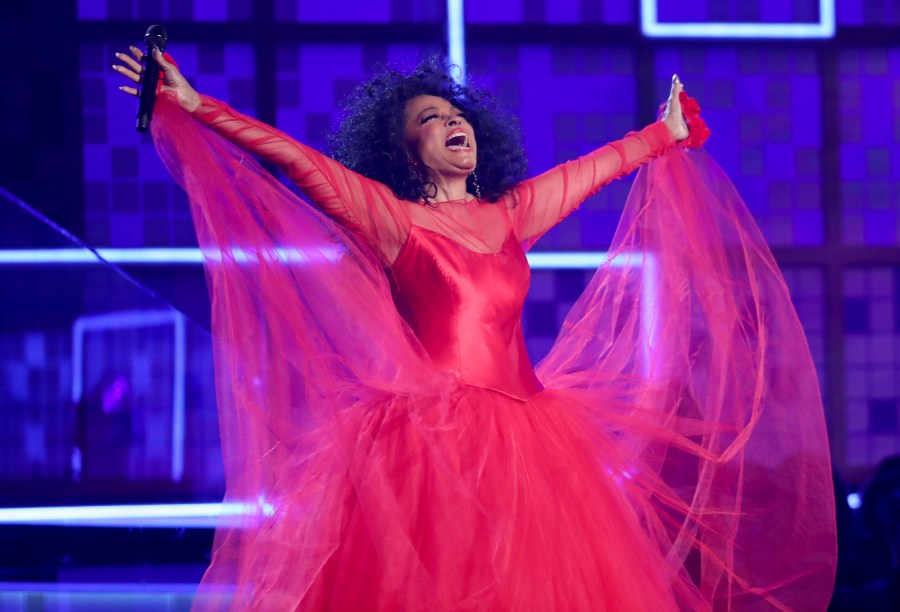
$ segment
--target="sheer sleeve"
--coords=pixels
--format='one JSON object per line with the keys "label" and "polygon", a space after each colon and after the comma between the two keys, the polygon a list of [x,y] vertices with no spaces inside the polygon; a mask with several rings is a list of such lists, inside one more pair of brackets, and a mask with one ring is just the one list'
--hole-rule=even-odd
{"label": "sheer sleeve", "polygon": [[608,144],[580,158],[560,165],[536,177],[522,182],[505,198],[510,209],[516,235],[526,248],[530,248],[538,238],[573,211],[587,198],[595,194],[599,189],[613,180],[629,174],[642,164],[661,154],[675,144],[667,125],[657,121],[639,132],[632,132],[622,139]]}
{"label": "sheer sleeve", "polygon": [[195,118],[241,148],[278,166],[312,203],[329,216],[363,238],[381,257],[384,263],[391,263],[408,234],[408,220],[400,202],[387,186],[354,172],[327,156],[264,123],[239,113],[224,103],[208,96],[201,96],[201,105],[192,113]]}

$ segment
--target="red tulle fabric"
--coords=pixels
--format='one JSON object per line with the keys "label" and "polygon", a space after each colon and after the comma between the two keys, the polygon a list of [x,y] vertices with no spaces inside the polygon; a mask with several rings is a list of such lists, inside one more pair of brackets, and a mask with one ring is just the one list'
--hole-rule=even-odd
{"label": "red tulle fabric", "polygon": [[[196,598],[197,609],[336,610],[583,610],[824,609],[830,597],[835,561],[834,504],[822,406],[809,351],[779,270],[745,206],[725,175],[705,153],[664,144],[659,127],[528,182],[499,203],[458,202],[430,208],[395,201],[388,191],[301,149],[276,153],[265,148],[284,136],[232,115],[235,132],[216,124],[223,110],[207,100],[198,122],[163,93],[153,123],[157,146],[168,168],[189,194],[212,297],[216,374],[228,502],[243,505],[245,514],[218,527],[212,561]],[[571,209],[567,202],[656,156],[639,170],[607,262],[577,301],[532,385],[526,357],[517,353],[518,315],[528,278],[522,249]],[[304,192],[341,224],[303,202],[220,133],[283,165]],[[486,341],[453,339],[448,329],[470,334],[475,327]],[[338,211],[355,196],[368,208]]]}

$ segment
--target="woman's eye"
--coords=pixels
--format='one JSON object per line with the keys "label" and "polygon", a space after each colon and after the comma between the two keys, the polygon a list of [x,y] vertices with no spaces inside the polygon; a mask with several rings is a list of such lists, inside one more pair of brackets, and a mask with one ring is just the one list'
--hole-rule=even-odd
{"label": "woman's eye", "polygon": [[432,114],[422,118],[421,123],[423,124],[433,119],[435,119],[439,116],[436,114]]}

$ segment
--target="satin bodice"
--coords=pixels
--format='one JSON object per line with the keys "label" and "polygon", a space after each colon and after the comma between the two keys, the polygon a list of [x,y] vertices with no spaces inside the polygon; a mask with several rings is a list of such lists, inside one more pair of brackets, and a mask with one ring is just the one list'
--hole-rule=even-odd
{"label": "satin bodice", "polygon": [[391,268],[395,285],[397,305],[438,368],[455,372],[466,384],[493,389],[523,401],[541,389],[525,347],[521,321],[521,316],[530,278],[530,272],[524,252],[511,232],[498,253],[481,253],[470,250],[444,235],[413,225],[406,242]]}

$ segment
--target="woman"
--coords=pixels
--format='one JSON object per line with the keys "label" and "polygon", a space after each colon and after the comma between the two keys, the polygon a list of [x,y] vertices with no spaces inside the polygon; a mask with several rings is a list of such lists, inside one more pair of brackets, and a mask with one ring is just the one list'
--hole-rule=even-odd
{"label": "woman", "polygon": [[[444,66],[427,62],[408,75],[387,71],[357,90],[334,144],[339,163],[193,90],[171,63],[159,57],[165,76],[154,125],[157,148],[173,175],[188,191],[212,293],[218,395],[229,499],[258,509],[239,524],[221,526],[197,605],[290,609],[660,610],[729,608],[824,609],[829,597],[834,563],[833,497],[820,400],[808,350],[777,267],[738,196],[710,159],[674,145],[689,135],[679,106],[685,102],[693,142],[703,135],[696,109],[675,78],[664,121],[534,178],[521,181],[522,149],[488,99],[453,82]],[[550,354],[534,370],[524,349],[520,317],[529,277],[524,250],[604,184],[655,158],[638,176],[606,263],[577,302]],[[276,163],[325,216],[309,208],[246,156],[245,149]],[[138,62],[122,55],[118,71],[137,82]]]}

